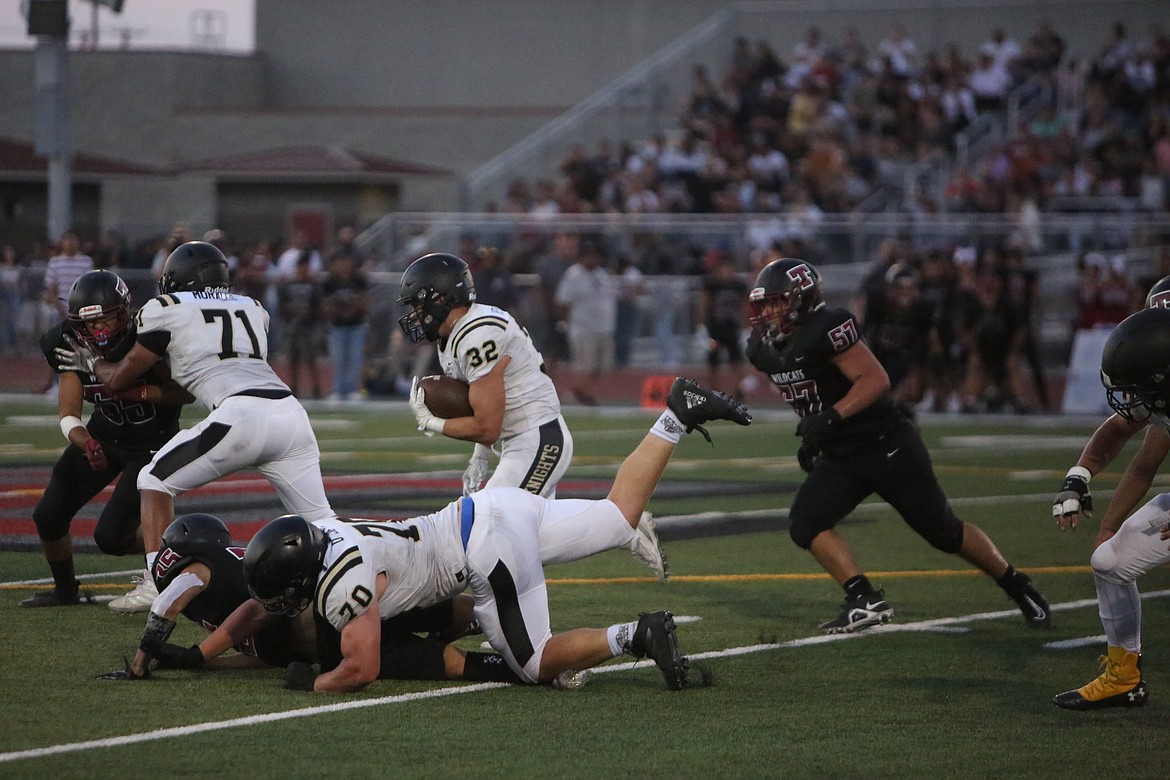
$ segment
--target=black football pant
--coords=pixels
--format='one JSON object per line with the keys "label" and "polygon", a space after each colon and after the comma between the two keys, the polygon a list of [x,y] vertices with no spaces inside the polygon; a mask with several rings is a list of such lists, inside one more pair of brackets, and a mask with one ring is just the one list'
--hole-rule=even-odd
{"label": "black football pant", "polygon": [[92,469],[82,449],[70,443],[53,467],[50,480],[32,515],[40,538],[51,542],[67,535],[74,516],[109,484],[121,475],[109,501],[101,513],[94,534],[94,541],[102,552],[113,555],[123,555],[137,551],[136,532],[140,524],[140,499],[136,484],[139,471],[150,462],[150,453],[145,451],[131,451],[103,442],[102,446],[108,461],[107,468],[98,472]]}

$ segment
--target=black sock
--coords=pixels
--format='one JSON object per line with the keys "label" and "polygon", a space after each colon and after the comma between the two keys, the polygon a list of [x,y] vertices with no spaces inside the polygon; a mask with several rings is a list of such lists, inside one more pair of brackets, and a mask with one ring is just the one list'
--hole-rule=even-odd
{"label": "black sock", "polygon": [[846,581],[843,586],[848,600],[856,600],[866,595],[875,592],[866,575],[861,574],[853,577]]}
{"label": "black sock", "polygon": [[75,577],[74,562],[73,558],[70,557],[61,561],[49,561],[48,563],[54,582],[55,589],[64,592],[71,593],[78,590],[78,583]]}
{"label": "black sock", "polygon": [[1000,587],[1009,593],[1013,593],[1019,590],[1020,583],[1018,581],[1019,574],[1010,563],[1004,574],[999,577],[996,582]]}
{"label": "black sock", "polygon": [[517,675],[500,655],[494,653],[466,652],[463,679],[469,681],[498,682],[517,684],[524,684],[523,680]]}

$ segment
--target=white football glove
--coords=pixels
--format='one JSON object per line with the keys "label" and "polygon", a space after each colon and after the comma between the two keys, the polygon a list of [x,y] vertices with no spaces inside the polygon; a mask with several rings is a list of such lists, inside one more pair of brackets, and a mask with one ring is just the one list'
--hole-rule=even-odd
{"label": "white football glove", "polygon": [[1075,530],[1078,522],[1078,516],[1091,517],[1093,507],[1089,484],[1091,475],[1087,468],[1075,466],[1068,473],[1053,502],[1053,515],[1062,531],[1066,529]]}
{"label": "white football glove", "polygon": [[65,340],[69,347],[56,347],[54,353],[60,365],[61,371],[73,371],[94,375],[94,366],[98,358],[87,349],[71,338],[66,335]]}
{"label": "white football glove", "polygon": [[463,496],[469,496],[479,490],[482,483],[486,479],[489,467],[489,448],[482,444],[477,443],[474,449],[467,468],[463,474]]}
{"label": "white football glove", "polygon": [[429,437],[433,437],[437,433],[442,433],[445,422],[446,421],[433,415],[425,404],[425,391],[419,387],[419,377],[415,376],[412,380],[409,402],[418,423],[418,430]]}

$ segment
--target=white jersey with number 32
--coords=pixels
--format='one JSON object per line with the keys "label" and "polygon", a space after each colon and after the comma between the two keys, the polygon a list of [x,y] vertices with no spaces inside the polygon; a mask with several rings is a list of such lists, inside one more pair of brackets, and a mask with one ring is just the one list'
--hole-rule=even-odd
{"label": "white jersey with number 32", "polygon": [[165,355],[173,378],[210,409],[214,409],[228,397],[245,390],[288,390],[267,361],[269,315],[257,300],[225,290],[212,289],[159,295],[146,303],[137,314],[138,342],[156,354]]}
{"label": "white jersey with number 32", "polygon": [[509,313],[496,307],[474,303],[465,315],[456,322],[450,336],[439,344],[439,357],[444,374],[473,383],[488,374],[503,355],[512,358],[504,373],[505,407],[501,435],[504,439],[525,432],[557,418],[562,412],[555,386],[545,370],[543,358],[533,344],[527,332],[519,326]]}

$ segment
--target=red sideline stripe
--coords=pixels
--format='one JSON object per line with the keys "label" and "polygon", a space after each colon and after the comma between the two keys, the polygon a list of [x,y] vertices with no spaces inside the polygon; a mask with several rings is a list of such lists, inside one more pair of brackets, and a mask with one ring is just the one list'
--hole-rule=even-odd
{"label": "red sideline stripe", "polygon": [[[432,488],[453,490],[453,495],[462,488],[461,482],[453,478],[403,478],[390,475],[348,475],[323,478],[326,492],[359,489],[371,489],[395,487],[404,488]],[[234,495],[254,493],[276,493],[264,477],[247,476],[217,481],[188,492],[183,495]],[[0,509],[32,508],[39,500],[44,487],[44,483],[35,485],[0,485]],[[600,480],[584,481],[562,481],[559,486],[566,490],[580,490],[608,486],[608,482]],[[105,487],[94,500],[107,500],[114,490],[113,485]]]}
{"label": "red sideline stripe", "polygon": [[[37,536],[35,525],[32,520],[26,520],[4,519],[0,518],[0,536]],[[228,525],[233,541],[247,542],[268,520],[250,520],[252,521],[229,522]],[[83,539],[92,537],[97,521],[76,519],[71,523],[70,530],[72,537]]]}

